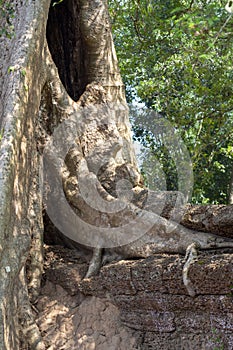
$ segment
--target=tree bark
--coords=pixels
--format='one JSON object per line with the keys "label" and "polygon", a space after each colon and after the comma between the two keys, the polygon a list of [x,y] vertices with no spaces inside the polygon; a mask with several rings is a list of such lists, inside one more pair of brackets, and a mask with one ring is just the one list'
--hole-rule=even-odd
{"label": "tree bark", "polygon": [[[14,9],[14,34],[9,38],[2,36],[0,58],[1,83],[0,124],[1,131],[0,176],[0,311],[0,346],[2,350],[15,350],[27,343],[31,349],[40,350],[46,347],[35,324],[30,303],[37,299],[43,267],[43,242],[42,195],[41,178],[42,174],[41,159],[47,160],[52,181],[47,192],[48,199],[53,188],[55,195],[49,213],[67,236],[87,246],[101,248],[117,248],[121,254],[132,257],[139,256],[144,257],[157,252],[185,252],[187,246],[196,240],[204,248],[213,235],[196,232],[194,240],[193,232],[175,223],[175,219],[181,215],[172,214],[172,222],[161,217],[159,200],[153,207],[149,201],[143,202],[149,193],[143,186],[132,145],[127,106],[111,33],[106,0],[66,0],[53,7],[45,0],[30,0],[19,2],[15,0],[11,2]],[[80,222],[65,220],[67,227],[61,220],[67,199],[73,211],[96,230],[96,235],[89,231],[85,235]],[[193,226],[193,209],[189,209],[191,219],[184,215],[183,224]],[[110,228],[120,228],[118,237],[109,237]],[[220,233],[210,229],[211,224],[194,227],[209,232]],[[89,202],[82,195],[88,188]],[[2,26],[6,25],[6,18],[1,18]],[[61,129],[59,125],[65,125],[69,131]],[[177,210],[176,200],[171,209]],[[98,252],[94,256],[101,260]],[[54,135],[62,137],[56,140]]]}
{"label": "tree bark", "polygon": [[[48,14],[50,21],[47,28],[47,34],[52,54],[54,46],[49,33],[54,14],[53,7],[49,10],[49,3],[45,1],[33,1],[19,3],[13,0],[12,5],[15,14],[13,35],[9,38],[1,36],[1,74],[3,78],[1,82],[1,141],[1,174],[0,181],[1,195],[0,212],[1,226],[0,237],[1,257],[0,261],[1,281],[0,292],[1,304],[0,317],[1,321],[0,340],[1,349],[18,349],[23,332],[32,349],[41,349],[45,347],[33,322],[29,301],[28,290],[33,301],[37,297],[42,269],[42,235],[43,231],[42,216],[42,203],[40,183],[41,155],[44,145],[56,126],[85,105],[103,102],[121,101],[125,103],[123,84],[119,72],[111,34],[106,2],[98,1],[81,1],[77,3],[73,1],[67,1],[59,7],[54,8],[55,12],[65,9],[70,13],[78,33],[81,37],[81,42],[75,53],[79,55],[75,60],[70,72],[64,66],[64,61],[58,65],[60,75],[64,74],[62,80],[73,100],[70,98],[60,81],[57,69],[51,58],[46,39],[46,28]],[[124,148],[114,167],[124,164],[124,162],[136,164],[132,149],[127,114],[125,120],[114,126],[116,134],[116,148],[120,138],[124,144]],[[73,84],[73,70],[76,63],[79,63],[78,78],[77,84]],[[88,159],[87,141],[84,136],[82,146],[86,153],[84,156]],[[64,39],[70,39],[65,36],[63,28],[55,28]],[[26,287],[25,271],[26,261],[29,281]],[[2,26],[6,25],[5,18],[1,18]],[[88,83],[92,84],[87,89],[87,94],[84,93]],[[62,49],[62,42],[57,46]],[[74,101],[79,100],[77,105]]]}
{"label": "tree bark", "polygon": [[232,172],[229,184],[229,188],[228,203],[229,205],[233,204],[233,170],[232,168]]}
{"label": "tree bark", "polygon": [[[35,255],[31,257],[32,264],[29,269],[34,268],[39,281],[41,273],[41,264],[36,263],[35,256],[41,256],[43,227],[42,222],[42,201],[39,189],[39,157],[36,146],[35,125],[40,103],[41,88],[45,79],[43,65],[43,54],[45,42],[45,36],[46,22],[49,5],[46,1],[31,1],[20,3],[14,0],[11,4],[14,10],[15,17],[14,22],[14,32],[11,38],[1,37],[0,69],[2,78],[0,88],[1,93],[0,114],[0,127],[3,134],[1,141],[0,170],[0,190],[1,194],[0,203],[0,298],[1,302],[0,315],[0,349],[19,349],[22,330],[19,324],[24,324],[24,330],[27,334],[27,328],[31,326],[30,322],[31,314],[25,277],[26,262],[30,253],[30,247],[36,243]],[[43,345],[39,346],[40,338],[36,328],[33,335],[35,342],[33,349],[43,349]],[[30,280],[31,287],[35,287],[33,271]],[[1,18],[2,26],[5,27],[5,18]]]}

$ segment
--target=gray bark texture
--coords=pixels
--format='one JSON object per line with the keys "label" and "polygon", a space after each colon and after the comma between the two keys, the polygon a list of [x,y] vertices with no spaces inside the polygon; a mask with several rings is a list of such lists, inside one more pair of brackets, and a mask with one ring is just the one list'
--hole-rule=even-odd
{"label": "gray bark texture", "polygon": [[[59,5],[51,6],[46,0],[15,0],[10,3],[15,15],[10,19],[15,29],[9,29],[9,19],[6,14],[0,18],[1,26],[12,33],[0,36],[0,136],[0,342],[0,349],[5,350],[30,349],[34,350],[55,349],[40,335],[41,323],[36,323],[32,305],[38,301],[43,270],[43,231],[43,212],[41,178],[41,167],[42,155],[47,151],[47,159],[52,161],[55,153],[56,159],[52,166],[53,186],[48,191],[54,190],[57,205],[50,209],[50,214],[57,219],[70,212],[64,212],[66,200],[72,209],[84,221],[96,228],[97,235],[84,232],[81,226],[72,227],[67,224],[65,231],[71,245],[79,244],[97,248],[87,271],[87,278],[76,286],[83,294],[106,298],[103,289],[121,290],[110,308],[123,311],[122,321],[127,327],[139,330],[145,336],[144,349],[155,348],[163,343],[169,348],[179,349],[184,347],[181,339],[176,347],[166,342],[167,334],[173,332],[174,324],[173,310],[168,310],[163,314],[151,300],[155,285],[149,285],[149,275],[161,266],[157,276],[162,288],[154,294],[156,300],[159,291],[166,300],[167,290],[175,294],[174,284],[178,283],[180,289],[185,296],[184,303],[192,303],[189,297],[202,293],[203,286],[198,278],[192,279],[193,273],[198,274],[198,269],[192,269],[199,249],[232,248],[232,206],[210,207],[197,207],[182,206],[182,196],[178,193],[154,193],[144,188],[132,145],[127,106],[113,42],[106,0],[64,0]],[[72,146],[68,148],[64,158],[63,149],[64,143],[59,142],[47,147],[59,125],[68,121],[69,130],[73,128],[73,116],[78,120],[82,117],[81,131],[74,128]],[[138,265],[133,261],[104,266],[99,277],[90,277],[100,269],[102,262],[102,250],[106,245],[101,243],[99,235],[100,231],[110,254],[116,253],[121,259],[140,259]],[[172,282],[172,287],[164,285],[166,278],[161,271],[168,266],[186,267]],[[222,264],[222,275],[231,269],[230,279],[232,279],[232,255],[220,258],[218,262]],[[139,311],[134,310],[138,302],[144,299],[149,301],[144,307],[147,321],[145,328]],[[165,260],[161,263],[158,254],[186,254],[185,262],[177,255],[176,261]],[[108,236],[109,228],[123,227],[116,238],[111,241]],[[203,303],[208,303],[201,313],[209,312],[212,306],[207,297],[194,305],[198,308]],[[141,286],[144,260],[146,265],[148,290]],[[139,291],[138,298],[131,297],[132,310],[128,312],[126,305],[127,295],[135,295]],[[217,280],[211,278],[206,294],[211,294]],[[166,332],[160,343],[156,342],[154,333]],[[202,274],[208,273],[209,259],[203,261]],[[231,285],[227,284],[222,291],[225,299]],[[127,184],[126,189],[117,187],[117,183],[122,181]],[[83,190],[88,192],[90,202],[84,201]],[[127,288],[119,281],[126,274]],[[110,210],[103,214],[105,206],[122,210]],[[133,283],[131,279],[131,266],[135,265]],[[232,339],[226,337],[225,344],[232,344]],[[204,350],[205,338],[198,343]],[[3,8],[7,9],[7,1],[3,1]],[[229,307],[228,316],[233,317],[232,311]],[[129,221],[128,232],[123,230]],[[166,273],[172,278],[172,269]],[[156,313],[151,320],[151,311]],[[61,134],[61,138],[66,138],[66,134]],[[94,349],[85,345],[84,349]],[[56,185],[62,182],[62,188]]]}
{"label": "gray bark texture", "polygon": [[230,205],[233,204],[233,171],[232,169],[232,173],[229,186],[229,195],[228,202]]}

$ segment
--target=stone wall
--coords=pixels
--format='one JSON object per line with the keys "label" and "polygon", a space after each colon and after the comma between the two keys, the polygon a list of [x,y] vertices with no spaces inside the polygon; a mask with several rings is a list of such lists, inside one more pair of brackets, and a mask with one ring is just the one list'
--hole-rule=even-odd
{"label": "stone wall", "polygon": [[[151,349],[176,350],[200,349],[204,350],[233,349],[233,319],[232,268],[233,258],[232,254],[225,253],[220,255],[211,253],[201,254],[190,269],[191,278],[196,290],[196,297],[190,297],[182,281],[183,258],[178,255],[155,255],[146,259],[132,260],[123,260],[109,264],[103,267],[98,276],[87,279],[81,281],[87,268],[87,257],[82,256],[79,252],[59,247],[46,247],[46,282],[40,298],[39,305],[46,309],[45,294],[49,287],[48,300],[57,289],[73,301],[73,309],[66,303],[67,312],[73,312],[73,316],[77,322],[73,326],[75,330],[72,341],[80,345],[80,349],[139,349],[147,350]],[[70,317],[60,316],[64,327]],[[43,318],[40,313],[39,322],[44,325]],[[101,315],[104,309],[106,311],[104,319]],[[76,348],[63,346],[65,350]],[[54,338],[50,332],[50,342]]]}

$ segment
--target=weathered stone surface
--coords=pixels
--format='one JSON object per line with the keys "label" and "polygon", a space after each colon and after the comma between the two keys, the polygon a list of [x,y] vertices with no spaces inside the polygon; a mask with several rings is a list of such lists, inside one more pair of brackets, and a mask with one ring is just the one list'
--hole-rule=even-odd
{"label": "weathered stone surface", "polygon": [[[232,331],[233,327],[233,254],[217,254],[212,253],[200,254],[197,260],[190,268],[190,277],[196,289],[197,296],[193,298],[189,296],[187,291],[183,284],[182,277],[183,258],[178,255],[156,255],[145,259],[133,260],[124,260],[106,265],[101,270],[99,275],[77,282],[80,278],[80,271],[82,275],[85,262],[80,262],[80,257],[74,251],[63,248],[59,260],[55,255],[52,265],[52,272],[50,271],[51,265],[48,260],[46,274],[47,280],[55,282],[63,287],[70,295],[77,296],[82,293],[84,300],[91,297],[100,298],[104,304],[106,300],[116,307],[111,310],[117,314],[118,322],[132,332],[137,332],[138,337],[133,349],[165,349],[183,350],[195,349],[212,350],[216,348],[232,349],[233,339]],[[70,279],[75,280],[76,291],[70,289]],[[130,338],[135,339],[135,333],[129,333]],[[111,349],[118,349],[114,344]],[[63,276],[59,273],[63,268]],[[54,249],[50,247],[50,252]],[[58,277],[54,280],[54,275]]]}
{"label": "weathered stone surface", "polygon": [[141,349],[144,350],[152,350],[157,349],[166,350],[170,349],[179,350],[187,350],[196,349],[200,350],[227,349],[232,349],[233,342],[233,338],[230,333],[226,334],[222,334],[220,330],[213,329],[211,332],[195,334],[189,331],[185,333],[180,332],[178,335],[177,332],[167,334],[157,334],[152,332],[146,333],[143,345]]}
{"label": "weathered stone surface", "polygon": [[59,284],[55,284],[47,280],[42,290],[36,305],[37,313],[37,322],[43,335],[48,350],[56,350],[60,349],[67,350],[106,350],[111,349],[121,350],[130,349],[128,350],[140,349],[138,345],[138,333],[123,325],[119,316],[119,309],[108,300],[95,297],[83,297],[76,289],[76,295],[71,295],[63,288]]}
{"label": "weathered stone surface", "polygon": [[181,224],[192,229],[207,232],[211,232],[226,237],[233,238],[233,205],[188,205],[181,209],[183,211],[183,215],[181,219]]}
{"label": "weathered stone surface", "polygon": [[[55,246],[51,250],[48,245],[46,248],[45,264],[46,272],[46,278],[51,282],[55,284],[59,284],[61,287],[65,288],[67,292],[71,295],[76,295],[78,290],[79,284],[84,277],[87,271],[88,254],[85,256],[81,253],[75,250],[71,250],[65,249],[60,246]],[[65,261],[63,257],[65,251]],[[64,268],[64,264],[67,264],[66,268]]]}
{"label": "weathered stone surface", "polygon": [[[112,279],[117,283],[112,292],[114,294],[118,294],[118,288],[126,293],[132,294],[132,289],[136,294],[136,291],[141,291],[188,295],[187,291],[183,284],[182,277],[182,270],[184,262],[182,256],[181,258],[177,255],[171,256],[167,255],[154,256],[136,261],[122,261],[103,267],[100,272],[99,276],[93,277],[92,279],[83,281],[82,286],[87,294],[89,292],[93,293],[100,280],[102,288],[112,290]],[[197,295],[214,294],[227,294],[231,292],[233,279],[233,254],[225,254],[221,255],[206,255],[200,256],[197,262],[190,267],[190,275],[192,280],[195,285]]]}

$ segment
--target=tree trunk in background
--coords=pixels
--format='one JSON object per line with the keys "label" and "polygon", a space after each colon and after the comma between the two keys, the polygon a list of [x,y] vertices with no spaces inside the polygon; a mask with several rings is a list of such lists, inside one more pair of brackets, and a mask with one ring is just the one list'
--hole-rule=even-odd
{"label": "tree trunk in background", "polygon": [[[123,84],[119,73],[107,10],[107,0],[66,0],[55,6],[49,6],[48,0],[26,0],[20,2],[15,0],[10,3],[14,11],[14,33],[9,39],[4,35],[0,37],[1,50],[0,54],[1,90],[0,117],[1,141],[0,162],[0,349],[5,350],[16,350],[28,343],[30,349],[40,350],[46,348],[34,320],[30,305],[38,296],[43,268],[43,230],[41,180],[41,158],[47,141],[51,139],[58,126],[73,116],[81,115],[86,118],[81,135],[78,135],[65,156],[62,175],[63,186],[65,194],[74,211],[79,213],[83,219],[93,225],[106,228],[110,222],[114,227],[121,224],[127,217],[135,219],[143,206],[141,202],[148,192],[143,186],[136,162],[131,137]],[[125,189],[133,203],[126,206],[120,215],[109,214],[106,220],[99,209],[85,204],[81,195],[77,173],[97,189],[104,199],[112,204],[119,193],[116,183],[124,179],[130,186],[130,190]],[[170,234],[168,220],[160,219],[157,230]],[[179,227],[176,233],[178,240],[190,232]],[[146,210],[150,213],[147,218],[153,221],[155,217],[154,209],[148,206]],[[55,182],[61,175],[54,164]],[[7,27],[7,18],[3,16],[1,27]],[[161,247],[161,252],[164,248],[169,240],[167,235]],[[97,110],[100,120],[98,124],[93,117]],[[57,162],[63,162],[62,153],[58,153]],[[90,237],[89,246],[98,246],[98,242],[92,242]],[[187,242],[192,241],[192,236],[182,245],[184,250]],[[119,107],[112,112],[111,108],[112,104]],[[208,225],[201,229],[211,232]],[[170,245],[167,251],[172,251],[174,243]],[[57,206],[54,210],[59,218],[59,212]],[[63,143],[56,145],[59,151]]]}
{"label": "tree trunk in background", "polygon": [[228,204],[231,204],[229,205],[233,204],[233,171],[232,169],[232,173],[229,186],[229,195]]}

